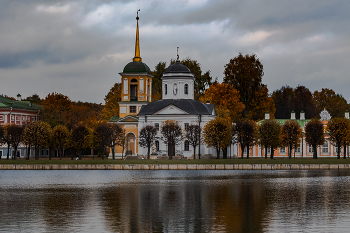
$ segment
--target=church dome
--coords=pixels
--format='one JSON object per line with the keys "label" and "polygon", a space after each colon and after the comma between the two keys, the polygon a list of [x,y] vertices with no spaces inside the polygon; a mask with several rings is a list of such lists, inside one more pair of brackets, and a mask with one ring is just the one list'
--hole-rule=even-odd
{"label": "church dome", "polygon": [[150,69],[145,63],[141,62],[130,62],[124,67],[123,72],[124,73],[146,73],[151,74],[151,70]]}
{"label": "church dome", "polygon": [[165,70],[164,74],[169,73],[191,73],[191,70],[190,72],[189,68],[182,64],[178,61],[175,62],[175,63],[171,65]]}

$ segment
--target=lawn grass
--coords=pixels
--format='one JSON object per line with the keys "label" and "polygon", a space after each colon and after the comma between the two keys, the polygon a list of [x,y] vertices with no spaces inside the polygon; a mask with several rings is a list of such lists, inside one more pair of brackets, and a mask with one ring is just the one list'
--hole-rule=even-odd
{"label": "lawn grass", "polygon": [[274,160],[261,158],[239,159],[221,159],[181,160],[167,160],[163,159],[153,160],[134,159],[124,160],[118,159],[114,160],[110,159],[106,159],[102,160],[100,157],[94,159],[90,158],[83,158],[83,160],[72,160],[69,158],[64,158],[60,160],[56,158],[49,160],[47,158],[38,160],[26,160],[22,159],[12,160],[1,159],[0,164],[350,164],[350,158],[345,159],[327,158],[320,158],[316,159],[308,158],[298,158],[294,159],[282,158],[278,158]]}

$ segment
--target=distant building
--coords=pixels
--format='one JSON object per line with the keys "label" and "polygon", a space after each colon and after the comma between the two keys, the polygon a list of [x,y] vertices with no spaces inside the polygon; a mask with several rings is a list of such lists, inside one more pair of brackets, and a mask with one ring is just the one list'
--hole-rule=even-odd
{"label": "distant building", "polygon": [[[25,125],[31,122],[37,121],[39,118],[39,114],[42,108],[42,106],[34,104],[28,101],[22,101],[20,93],[17,96],[17,101],[0,95],[0,125],[10,124]],[[0,156],[3,158],[7,156],[7,144],[0,144]],[[24,157],[26,152],[24,146],[21,144],[16,153],[18,157]],[[12,150],[10,148],[10,153]]]}

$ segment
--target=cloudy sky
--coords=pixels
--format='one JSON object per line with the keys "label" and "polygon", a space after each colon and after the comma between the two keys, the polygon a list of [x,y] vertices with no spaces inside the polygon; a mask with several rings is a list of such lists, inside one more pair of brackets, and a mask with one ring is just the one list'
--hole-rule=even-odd
{"label": "cloudy sky", "polygon": [[153,70],[158,61],[166,61],[168,65],[170,60],[176,58],[176,46],[180,47],[180,59],[189,57],[198,61],[203,71],[210,70],[213,77],[223,78],[224,66],[240,52],[244,54],[256,54],[264,66],[263,83],[267,84],[270,92],[287,85],[293,87],[304,85],[312,91],[327,87],[342,95],[350,102],[350,29],[350,1],[324,0],[295,0],[291,1],[271,0],[181,0],[167,1],[159,0],[113,1],[83,0],[79,1],[49,0],[0,0],[0,94],[15,96],[19,93],[24,97],[37,93],[42,98],[53,92],[65,94],[75,101],[104,103],[104,97],[115,82],[120,82],[120,73],[126,64],[132,60],[134,52],[136,22],[135,18],[137,9],[141,9],[139,14],[141,58]]}

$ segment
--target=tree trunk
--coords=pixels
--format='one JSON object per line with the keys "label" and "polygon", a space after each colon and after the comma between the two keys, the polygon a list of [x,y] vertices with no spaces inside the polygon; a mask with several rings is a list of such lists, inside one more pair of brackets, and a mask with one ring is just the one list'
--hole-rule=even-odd
{"label": "tree trunk", "polygon": [[49,147],[49,160],[51,160],[51,155],[52,149],[53,148]]}
{"label": "tree trunk", "polygon": [[[194,155],[194,159],[195,157],[196,146],[193,146]],[[199,156],[200,156],[200,155],[199,154]],[[199,158],[200,160],[200,157]]]}
{"label": "tree trunk", "polygon": [[82,149],[79,149],[79,160],[82,160]]}
{"label": "tree trunk", "polygon": [[346,147],[348,146],[344,145],[344,159],[346,159],[346,150],[347,152]]}
{"label": "tree trunk", "polygon": [[316,145],[311,146],[313,147],[313,159],[317,159],[317,149]]}
{"label": "tree trunk", "polygon": [[224,149],[223,150],[223,159],[227,159],[227,148],[226,148]]}
{"label": "tree trunk", "polygon": [[265,159],[267,159],[267,151],[268,147],[269,146],[265,145]]}
{"label": "tree trunk", "polygon": [[337,159],[340,159],[340,143],[337,143]]}
{"label": "tree trunk", "polygon": [[148,145],[147,150],[147,158],[149,161],[150,157],[150,149],[151,145]]}
{"label": "tree trunk", "polygon": [[30,158],[30,152],[31,150],[30,145],[27,149],[27,160],[31,159]]}
{"label": "tree trunk", "polygon": [[217,149],[217,158],[215,159],[220,159],[220,149]]}
{"label": "tree trunk", "polygon": [[112,143],[112,157],[114,161],[115,159],[115,145],[116,144]]}
{"label": "tree trunk", "polygon": [[10,146],[9,142],[8,144],[8,148],[7,155],[7,160],[9,160]]}
{"label": "tree trunk", "polygon": [[104,155],[106,151],[106,150],[103,145],[102,150],[102,160],[104,160]]}
{"label": "tree trunk", "polygon": [[243,159],[244,155],[244,147],[245,146],[241,145],[241,159]]}
{"label": "tree trunk", "polygon": [[17,154],[17,146],[15,146],[14,149],[14,158],[12,159],[16,160]]}
{"label": "tree trunk", "polygon": [[273,159],[274,159],[274,151],[273,147],[271,147],[271,151],[270,158]]}
{"label": "tree trunk", "polygon": [[250,153],[249,148],[249,144],[247,147],[247,159],[249,159],[249,151]]}
{"label": "tree trunk", "polygon": [[36,146],[35,149],[35,160],[39,160],[39,150]]}
{"label": "tree trunk", "polygon": [[288,156],[290,160],[292,157],[291,153],[292,151],[292,145],[290,144],[288,148],[289,148],[288,152]]}

